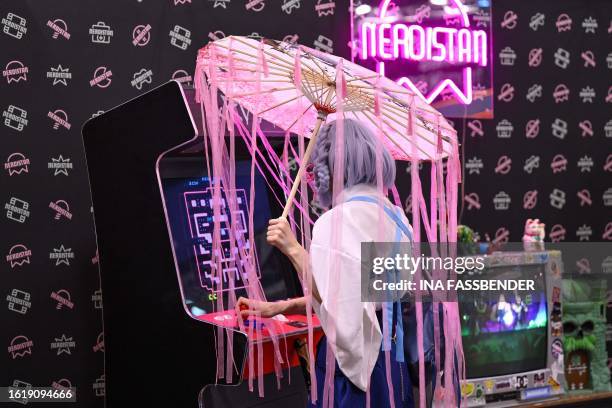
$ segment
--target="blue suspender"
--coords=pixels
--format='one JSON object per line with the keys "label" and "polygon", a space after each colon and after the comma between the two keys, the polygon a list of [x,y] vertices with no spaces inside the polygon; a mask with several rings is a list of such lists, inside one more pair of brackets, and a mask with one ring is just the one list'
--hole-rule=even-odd
{"label": "blue suspender", "polygon": [[[393,327],[393,316],[395,316],[396,324],[395,330],[396,342],[396,352],[395,358],[397,362],[405,362],[404,353],[404,344],[403,340],[404,336],[401,300],[396,302],[386,302],[382,305],[386,310],[387,327]],[[397,213],[374,198],[369,196],[353,196],[346,202],[355,201],[361,201],[381,205],[385,212],[397,226],[396,230],[395,239],[396,243],[400,242],[402,233],[412,242],[412,235],[409,229],[399,216],[399,208]],[[387,351],[391,350],[391,341],[390,336],[383,336],[382,350]],[[395,250],[397,251],[397,245]]]}
{"label": "blue suspender", "polygon": [[408,228],[403,222],[397,213],[396,213],[390,208],[384,205],[378,200],[372,197],[368,196],[355,196],[351,198],[346,202],[355,201],[359,201],[372,203],[377,204],[382,206],[385,212],[395,223],[401,232],[403,232],[410,241],[412,241],[412,234]]}

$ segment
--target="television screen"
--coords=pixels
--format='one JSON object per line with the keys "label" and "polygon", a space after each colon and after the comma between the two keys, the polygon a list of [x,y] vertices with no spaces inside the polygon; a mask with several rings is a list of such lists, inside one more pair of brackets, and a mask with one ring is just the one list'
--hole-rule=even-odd
{"label": "television screen", "polygon": [[[220,274],[213,274],[213,257],[212,259],[214,218],[213,209],[213,189],[208,176],[179,179],[165,183],[167,201],[180,199],[180,204],[177,209],[179,213],[183,211],[182,225],[186,232],[176,239],[191,250],[178,260],[180,265],[197,273],[200,286],[208,291],[214,291],[218,287],[221,292],[229,289],[229,279],[233,279],[235,290],[245,287],[245,277],[236,270],[223,269]],[[249,239],[248,231],[250,183],[250,161],[236,161],[236,211],[231,215],[228,204],[227,189],[220,188],[221,197],[220,248],[223,252],[222,261],[224,265],[230,262],[249,262],[252,255],[257,275],[259,272],[257,255],[252,250],[253,246]],[[255,209],[253,223],[254,232],[258,238],[265,232],[270,215],[270,210],[264,180],[257,171],[254,179],[256,190],[262,193],[255,195]],[[244,251],[245,255],[243,259],[231,253],[230,225],[234,225],[234,249]]]}
{"label": "television screen", "polygon": [[[255,193],[253,208],[250,208],[251,180],[251,159],[235,160],[235,184],[236,210],[232,214],[229,210],[226,187],[221,185],[220,224],[220,247],[223,270],[214,274],[212,260],[214,220],[212,186],[208,174],[202,150],[192,154],[184,154],[166,158],[160,164],[161,182],[181,285],[183,300],[192,314],[196,316],[216,311],[218,296],[227,304],[229,291],[233,290],[236,296],[247,296],[244,262],[253,262],[256,276],[260,283],[268,300],[272,301],[300,295],[298,282],[293,269],[287,258],[266,242],[266,233],[269,219],[277,217],[283,212],[278,200],[283,197],[281,192],[272,189],[268,184],[269,174],[262,174],[261,169],[256,167],[253,181]],[[249,237],[249,214],[252,210],[253,216],[253,243]],[[244,157],[242,144],[237,140],[237,153]],[[235,227],[230,231],[230,224]],[[240,256],[234,251],[241,251]]]}
{"label": "television screen", "polygon": [[[545,270],[545,264],[530,265],[498,266],[484,269],[480,278],[505,280],[526,279],[534,281],[534,290],[526,291],[459,291],[460,310],[462,322],[462,338],[465,357],[467,379],[492,377],[541,369],[546,367],[548,318],[547,312]],[[470,275],[469,279],[476,278]]]}

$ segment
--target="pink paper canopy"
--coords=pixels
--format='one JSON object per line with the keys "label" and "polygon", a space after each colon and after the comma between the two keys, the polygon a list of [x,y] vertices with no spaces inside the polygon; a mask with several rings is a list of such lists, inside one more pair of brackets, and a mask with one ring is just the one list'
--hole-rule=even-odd
{"label": "pink paper canopy", "polygon": [[[341,60],[346,84],[342,109],[345,118],[355,119],[370,126],[397,160],[432,160],[452,154],[457,140],[456,132],[444,117],[421,98],[408,89],[379,74],[339,57],[302,46],[273,40],[260,41],[246,37],[230,36],[210,43],[199,51],[197,69],[203,71],[209,84],[213,83],[229,98],[260,117],[287,131],[310,136],[321,108],[326,112],[328,121],[335,119],[338,100],[336,93],[337,66]],[[407,130],[411,109],[416,138],[409,137]]]}

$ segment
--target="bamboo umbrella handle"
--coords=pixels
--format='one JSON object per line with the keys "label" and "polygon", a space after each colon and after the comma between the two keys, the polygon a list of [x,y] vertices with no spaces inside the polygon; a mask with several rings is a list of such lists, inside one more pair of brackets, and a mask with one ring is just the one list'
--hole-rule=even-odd
{"label": "bamboo umbrella handle", "polygon": [[281,217],[286,218],[293,205],[293,201],[297,192],[297,190],[302,178],[306,167],[308,163],[313,149],[316,143],[320,127],[323,123],[325,121],[326,117],[320,114],[311,135],[308,145],[301,162],[301,165],[295,178],[293,182],[292,188],[288,197]]}

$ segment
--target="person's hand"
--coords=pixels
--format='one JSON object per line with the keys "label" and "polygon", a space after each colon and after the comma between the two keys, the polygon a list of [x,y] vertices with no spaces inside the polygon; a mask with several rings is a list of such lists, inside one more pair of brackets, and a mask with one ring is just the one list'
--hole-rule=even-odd
{"label": "person's hand", "polygon": [[283,312],[282,302],[270,302],[262,301],[240,297],[236,304],[236,312],[240,314],[243,319],[248,318],[252,315],[268,318],[279,314]]}
{"label": "person's hand", "polygon": [[294,251],[301,246],[300,245],[292,231],[288,222],[286,219],[281,217],[282,218],[270,219],[267,233],[267,243],[276,247],[287,256],[290,256],[293,250]]}

